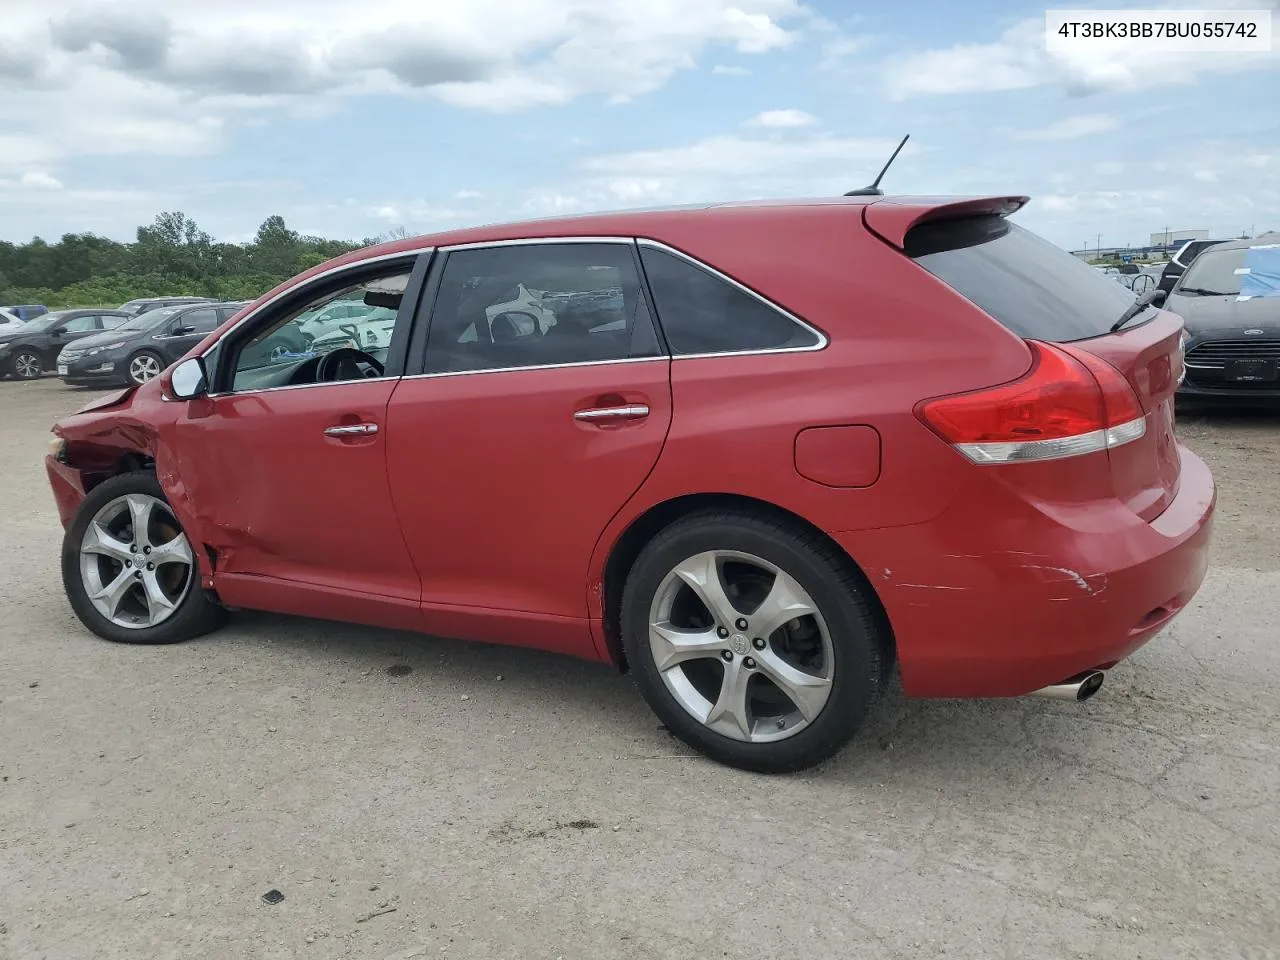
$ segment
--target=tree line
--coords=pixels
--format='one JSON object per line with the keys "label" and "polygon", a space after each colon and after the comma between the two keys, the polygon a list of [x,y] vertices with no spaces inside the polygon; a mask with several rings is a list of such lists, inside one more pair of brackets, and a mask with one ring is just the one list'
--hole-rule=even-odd
{"label": "tree line", "polygon": [[243,244],[217,242],[182,212],[163,212],[150,225],[138,227],[135,242],[125,243],[88,233],[64,235],[54,244],[37,237],[22,245],[0,241],[0,304],[42,303],[50,307],[113,306],[140,297],[192,295],[231,300],[254,298],[290,276],[343,253],[390,237],[371,237],[355,242],[305,236],[288,228],[282,216],[272,215],[261,224],[252,242]]}

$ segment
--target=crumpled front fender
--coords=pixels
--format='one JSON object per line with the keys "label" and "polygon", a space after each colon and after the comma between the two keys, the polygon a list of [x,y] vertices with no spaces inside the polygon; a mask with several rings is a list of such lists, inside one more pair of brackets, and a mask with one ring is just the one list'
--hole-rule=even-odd
{"label": "crumpled front fender", "polygon": [[136,390],[118,391],[92,401],[75,414],[56,423],[52,432],[66,442],[62,456],[49,469],[75,474],[76,485],[86,493],[98,483],[124,469],[136,468],[148,461],[152,463],[159,483],[175,515],[190,539],[204,586],[213,587],[213,566],[204,545],[207,541],[187,486],[177,469],[178,459],[173,445],[177,440],[177,424],[187,404],[162,400],[158,381],[152,382]]}

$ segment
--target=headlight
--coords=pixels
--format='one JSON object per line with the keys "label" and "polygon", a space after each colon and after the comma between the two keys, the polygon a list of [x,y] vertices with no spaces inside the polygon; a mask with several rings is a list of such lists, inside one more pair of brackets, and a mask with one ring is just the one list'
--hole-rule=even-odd
{"label": "headlight", "polygon": [[55,435],[50,438],[48,446],[48,454],[58,460],[61,460],[66,446],[66,441],[61,437]]}
{"label": "headlight", "polygon": [[90,356],[96,355],[102,352],[118,349],[122,347],[126,344],[126,341],[121,341],[89,349],[87,354]]}

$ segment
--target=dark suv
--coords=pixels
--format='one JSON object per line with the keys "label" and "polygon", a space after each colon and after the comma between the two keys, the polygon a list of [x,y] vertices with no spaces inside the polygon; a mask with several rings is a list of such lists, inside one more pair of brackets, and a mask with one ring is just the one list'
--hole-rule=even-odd
{"label": "dark suv", "polygon": [[58,354],[67,344],[116,327],[125,322],[127,315],[117,310],[89,308],[47,313],[30,320],[16,331],[0,335],[0,376],[10,375],[23,380],[36,379],[52,367]]}
{"label": "dark suv", "polygon": [[67,346],[57,357],[58,374],[67,384],[87,386],[141,385],[152,379],[243,306],[239,303],[198,303],[162,307],[134,316],[121,326]]}

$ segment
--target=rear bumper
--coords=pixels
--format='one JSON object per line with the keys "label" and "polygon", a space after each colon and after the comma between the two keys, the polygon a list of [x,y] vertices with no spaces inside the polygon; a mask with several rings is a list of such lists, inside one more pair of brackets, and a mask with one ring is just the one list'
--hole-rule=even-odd
{"label": "rear bumper", "polygon": [[1167,509],[1150,524],[1116,501],[1096,503],[1056,516],[1032,509],[1006,522],[975,523],[973,504],[957,503],[933,521],[911,527],[838,534],[837,539],[859,561],[882,599],[894,631],[905,693],[919,697],[998,697],[1023,695],[1087,670],[1111,667],[1147,642],[1193,598],[1205,576],[1216,493],[1208,466],[1186,448],[1179,448],[1182,464],[1179,491]]}

